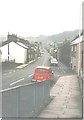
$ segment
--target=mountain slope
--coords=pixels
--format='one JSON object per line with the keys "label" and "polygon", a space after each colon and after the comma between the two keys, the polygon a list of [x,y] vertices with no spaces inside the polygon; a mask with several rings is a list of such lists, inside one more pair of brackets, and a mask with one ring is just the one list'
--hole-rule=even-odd
{"label": "mountain slope", "polygon": [[41,35],[37,37],[27,37],[27,39],[31,41],[35,41],[42,42],[42,43],[45,47],[48,43],[54,43],[52,42],[58,43],[62,42],[66,39],[70,40],[71,41],[72,40],[78,35],[79,31],[77,30],[73,30],[75,31],[65,31],[65,32],[54,35],[48,36]]}

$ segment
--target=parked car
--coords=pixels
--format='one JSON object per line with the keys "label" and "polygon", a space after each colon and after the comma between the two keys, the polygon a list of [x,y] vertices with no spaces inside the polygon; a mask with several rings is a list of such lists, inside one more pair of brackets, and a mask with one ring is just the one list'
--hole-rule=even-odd
{"label": "parked car", "polygon": [[50,56],[49,60],[50,62],[53,58],[53,56]]}
{"label": "parked car", "polygon": [[40,66],[36,67],[36,69],[34,71],[34,72],[33,76],[32,81],[39,81],[53,79],[54,78],[54,74],[51,68],[52,67],[41,66]]}
{"label": "parked car", "polygon": [[52,60],[51,58],[50,65],[53,66],[55,65],[56,67],[58,64],[58,63],[57,59],[53,58]]}

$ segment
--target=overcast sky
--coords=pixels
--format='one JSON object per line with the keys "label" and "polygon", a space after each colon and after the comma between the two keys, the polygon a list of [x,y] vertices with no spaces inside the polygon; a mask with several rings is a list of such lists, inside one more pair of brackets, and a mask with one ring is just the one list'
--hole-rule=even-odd
{"label": "overcast sky", "polygon": [[60,33],[64,31],[69,31],[77,29],[79,29],[80,8],[81,1],[82,0],[0,0],[0,35],[7,35],[8,32],[12,34],[16,34],[20,36],[26,37],[27,36],[32,36],[45,35],[49,35],[56,34]]}

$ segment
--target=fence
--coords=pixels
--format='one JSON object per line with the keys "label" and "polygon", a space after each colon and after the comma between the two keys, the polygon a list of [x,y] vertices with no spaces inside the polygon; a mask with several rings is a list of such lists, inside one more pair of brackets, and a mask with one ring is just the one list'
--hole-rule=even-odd
{"label": "fence", "polygon": [[48,101],[49,103],[50,98],[50,94],[51,82],[50,80],[46,80],[48,81],[36,82],[20,86],[15,87],[13,88],[7,89],[9,90],[4,90],[0,92],[0,96],[2,93],[2,116],[0,117],[31,117],[36,113],[37,113],[40,108],[41,107],[47,103]]}

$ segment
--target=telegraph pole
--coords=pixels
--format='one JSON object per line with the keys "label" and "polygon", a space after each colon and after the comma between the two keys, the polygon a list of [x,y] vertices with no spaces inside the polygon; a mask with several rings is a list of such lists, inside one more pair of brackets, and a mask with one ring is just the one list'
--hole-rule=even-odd
{"label": "telegraph pole", "polygon": [[80,6],[80,12],[79,25],[79,41],[78,48],[79,46],[78,55],[78,77],[80,74],[81,64],[80,66],[81,62],[81,54],[80,56],[81,52],[81,44],[80,46],[81,42],[80,44],[81,39],[80,41],[81,33],[81,18],[82,20],[81,16],[82,8],[81,7],[81,3]]}
{"label": "telegraph pole", "polygon": [[9,31],[8,33],[7,39],[8,43],[8,63],[9,61]]}
{"label": "telegraph pole", "polygon": [[9,60],[9,42],[8,44],[8,62]]}

